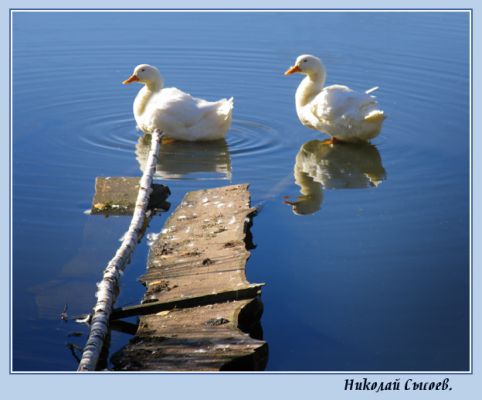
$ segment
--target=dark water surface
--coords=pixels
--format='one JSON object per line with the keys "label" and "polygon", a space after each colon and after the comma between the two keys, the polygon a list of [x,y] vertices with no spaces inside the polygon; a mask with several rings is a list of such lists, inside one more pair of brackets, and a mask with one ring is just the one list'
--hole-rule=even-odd
{"label": "dark water surface", "polygon": [[[171,187],[171,212],[187,191],[235,183],[250,182],[253,205],[264,205],[251,228],[257,248],[253,251],[247,267],[249,281],[267,283],[262,296],[265,308],[262,323],[269,350],[268,371],[468,370],[469,366],[469,141],[469,15],[465,13],[15,13],[13,20],[13,280],[12,351],[14,371],[75,370],[77,363],[66,344],[84,345],[87,328],[58,320],[65,303],[71,315],[89,311],[94,301],[95,285],[129,223],[129,218],[90,216],[83,212],[90,207],[96,176],[139,176],[147,149],[135,127],[131,106],[139,86],[121,86],[136,64],[149,63],[159,67],[167,84],[211,100],[235,96],[234,123],[225,142],[201,145],[165,145],[157,176]],[[326,137],[302,126],[295,115],[294,92],[301,78],[281,75],[302,52],[321,56],[328,70],[327,84],[342,83],[362,91],[378,84],[377,98],[388,116],[380,136],[371,145],[326,147],[318,142]],[[145,269],[148,247],[144,238],[124,276],[119,305],[138,303],[144,291],[136,279]],[[154,218],[148,232],[160,232],[167,214]],[[117,350],[130,336],[114,332],[112,350]]]}

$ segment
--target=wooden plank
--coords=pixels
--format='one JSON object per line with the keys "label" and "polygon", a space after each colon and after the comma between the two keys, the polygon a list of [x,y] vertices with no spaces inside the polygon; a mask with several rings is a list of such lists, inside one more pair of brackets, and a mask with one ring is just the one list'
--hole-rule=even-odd
{"label": "wooden plank", "polygon": [[[139,188],[139,177],[97,177],[95,184],[95,192],[91,209],[91,214],[125,215],[129,215],[133,213]],[[148,206],[149,209],[161,209],[165,210],[169,209],[170,204],[166,200],[170,193],[168,186],[157,184],[153,184]]]}
{"label": "wooden plank", "polygon": [[188,297],[180,299],[165,302],[163,301],[151,301],[137,305],[132,306],[128,306],[113,310],[111,316],[111,320],[114,320],[139,315],[145,315],[173,309],[187,308],[230,301],[246,299],[251,299],[261,294],[260,290],[263,285],[259,284],[254,284],[249,287],[238,290],[223,291],[218,293],[208,294],[201,296]]}
{"label": "wooden plank", "polygon": [[115,370],[134,371],[206,371],[227,370],[238,361],[242,370],[263,370],[267,359],[267,346],[265,342],[254,339],[237,328],[238,314],[251,300],[239,301],[178,310],[168,311],[142,317],[136,336],[129,345],[111,358]]}
{"label": "wooden plank", "polygon": [[[251,215],[255,209],[251,208],[247,184],[189,192],[166,223],[164,228],[150,250],[147,272],[140,279],[147,288],[143,301],[147,308],[152,303],[151,310],[157,313],[142,316],[135,338],[111,359],[116,370],[145,370],[188,371],[233,369],[240,370],[263,369],[267,358],[267,345],[260,337],[249,333],[256,331],[262,311],[262,304],[259,299],[259,291],[262,284],[251,284],[246,280],[245,265],[250,253],[246,248],[245,238]],[[179,302],[183,307],[171,308],[174,302]],[[171,304],[169,309],[162,309],[162,304]],[[227,296],[225,300],[218,297],[223,293]],[[233,296],[243,292],[243,298]]]}
{"label": "wooden plank", "polygon": [[148,288],[143,301],[161,300],[166,301],[191,296],[198,296],[228,290],[237,290],[250,287],[245,275],[245,265],[250,253],[246,250],[245,239],[245,230],[249,221],[248,216],[256,210],[249,206],[249,193],[246,185],[236,185],[219,188],[189,192],[168,220],[157,241],[150,249],[147,272],[140,279]]}

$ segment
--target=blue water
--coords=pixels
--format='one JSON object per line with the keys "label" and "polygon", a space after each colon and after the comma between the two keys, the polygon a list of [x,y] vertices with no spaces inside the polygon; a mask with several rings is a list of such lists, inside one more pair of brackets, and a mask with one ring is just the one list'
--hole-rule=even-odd
{"label": "blue water", "polygon": [[[463,13],[15,13],[13,20],[13,265],[12,362],[14,371],[39,371],[76,370],[77,363],[66,344],[84,346],[87,328],[58,318],[66,303],[71,316],[89,311],[94,302],[95,285],[129,223],[129,218],[90,216],[83,212],[90,207],[96,176],[139,176],[146,148],[135,128],[131,105],[139,86],[121,86],[136,64],[151,63],[161,70],[167,86],[175,86],[207,100],[235,96],[234,122],[225,142],[212,145],[167,145],[162,148],[163,157],[156,176],[171,188],[171,213],[187,191],[242,182],[250,183],[253,204],[262,206],[252,228],[255,245],[247,269],[249,281],[267,283],[262,294],[264,309],[262,324],[269,351],[268,371],[464,371],[469,369],[470,206],[469,55],[469,14]],[[373,145],[326,148],[320,142],[325,136],[302,126],[295,115],[294,94],[301,77],[282,74],[302,52],[321,56],[328,70],[327,84],[342,83],[361,91],[378,85],[377,97],[388,118]],[[119,305],[138,303],[145,289],[135,280],[144,272],[148,249],[144,238],[125,274]],[[127,342],[129,335],[112,332],[112,352]],[[162,214],[153,220],[148,231],[159,232],[168,215]]]}

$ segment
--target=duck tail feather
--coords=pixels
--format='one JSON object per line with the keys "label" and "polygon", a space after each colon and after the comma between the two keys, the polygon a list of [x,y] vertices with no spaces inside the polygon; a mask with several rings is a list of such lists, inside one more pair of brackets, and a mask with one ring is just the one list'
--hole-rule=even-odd
{"label": "duck tail feather", "polygon": [[224,115],[228,117],[231,115],[234,105],[234,98],[232,97],[229,99],[223,99],[219,108],[218,109],[218,113],[222,115]]}
{"label": "duck tail feather", "polygon": [[372,111],[364,117],[364,121],[369,122],[374,122],[372,123],[378,122],[382,122],[386,117],[383,111],[379,110],[374,110]]}
{"label": "duck tail feather", "polygon": [[373,87],[369,89],[364,93],[369,94],[370,94],[374,92],[379,89],[379,86],[374,86],[376,87]]}

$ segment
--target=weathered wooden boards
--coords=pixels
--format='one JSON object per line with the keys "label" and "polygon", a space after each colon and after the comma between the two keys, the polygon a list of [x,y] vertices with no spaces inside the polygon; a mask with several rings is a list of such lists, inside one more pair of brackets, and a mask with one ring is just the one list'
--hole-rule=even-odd
{"label": "weathered wooden boards", "polygon": [[[97,214],[122,215],[128,215],[133,213],[139,189],[139,177],[97,177],[95,184],[95,195],[92,203],[91,214]],[[169,188],[159,184],[152,184],[152,191],[149,198],[148,209],[157,208],[168,209],[169,205],[166,200],[170,193]]]}
{"label": "weathered wooden boards", "polygon": [[[263,340],[255,339],[241,329],[252,332],[259,320],[262,310],[259,294],[261,285],[250,284],[245,277],[245,265],[249,255],[245,241],[250,215],[255,210],[249,206],[249,193],[245,184],[188,193],[167,222],[159,237],[151,247],[147,273],[140,278],[145,285],[144,306],[161,305],[160,311],[141,317],[136,337],[111,359],[116,370],[143,370],[188,371],[234,369],[263,369],[267,358],[267,345]],[[175,308],[162,306],[178,302]]]}

